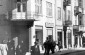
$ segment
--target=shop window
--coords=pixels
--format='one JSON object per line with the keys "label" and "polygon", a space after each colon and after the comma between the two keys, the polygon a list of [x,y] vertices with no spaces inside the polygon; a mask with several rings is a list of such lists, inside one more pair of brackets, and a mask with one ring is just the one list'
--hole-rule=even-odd
{"label": "shop window", "polygon": [[47,29],[47,36],[51,35],[52,37],[53,35],[53,29]]}

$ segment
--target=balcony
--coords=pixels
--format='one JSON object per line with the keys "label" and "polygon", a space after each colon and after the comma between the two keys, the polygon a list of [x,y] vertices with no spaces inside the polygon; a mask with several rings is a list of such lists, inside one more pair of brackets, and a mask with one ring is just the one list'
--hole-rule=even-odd
{"label": "balcony", "polygon": [[12,11],[8,12],[8,19],[10,19],[12,21],[35,21],[39,20],[38,17],[38,15],[34,14],[33,14],[30,12],[10,12]]}
{"label": "balcony", "polygon": [[66,8],[66,6],[70,6],[71,4],[71,0],[64,0],[63,3],[64,8]]}
{"label": "balcony", "polygon": [[83,9],[78,6],[75,6],[74,9],[74,14],[75,16],[83,13]]}
{"label": "balcony", "polygon": [[72,24],[73,23],[69,20],[66,20],[65,23],[66,26],[68,26]]}

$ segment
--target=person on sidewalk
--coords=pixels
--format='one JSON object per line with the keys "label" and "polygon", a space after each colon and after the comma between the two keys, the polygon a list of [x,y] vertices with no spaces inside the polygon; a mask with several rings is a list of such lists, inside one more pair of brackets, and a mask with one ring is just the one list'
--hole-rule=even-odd
{"label": "person on sidewalk", "polygon": [[59,52],[62,46],[61,45],[61,41],[58,41],[58,44]]}
{"label": "person on sidewalk", "polygon": [[39,44],[38,40],[34,42],[34,46],[31,46],[31,55],[40,55],[40,51]]}
{"label": "person on sidewalk", "polygon": [[48,38],[47,36],[46,40],[43,45],[45,49],[44,55],[48,54],[47,53],[48,46],[46,45],[48,45],[47,41],[48,43]]}
{"label": "person on sidewalk", "polygon": [[8,48],[7,43],[7,41],[5,40],[3,40],[2,45],[2,55],[7,55]]}

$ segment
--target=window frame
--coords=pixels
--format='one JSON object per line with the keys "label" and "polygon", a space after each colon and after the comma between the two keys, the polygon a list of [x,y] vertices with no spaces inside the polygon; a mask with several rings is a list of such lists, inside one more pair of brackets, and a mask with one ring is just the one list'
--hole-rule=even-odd
{"label": "window frame", "polygon": [[47,1],[46,2],[46,16],[48,17],[52,17],[53,14],[52,11],[53,13],[52,8],[52,3]]}
{"label": "window frame", "polygon": [[[42,0],[35,0],[35,10],[35,14],[40,15],[42,15]],[[39,8],[36,9],[37,6]]]}
{"label": "window frame", "polygon": [[58,7],[58,20],[61,20],[61,9],[62,8]]}
{"label": "window frame", "polygon": [[[19,2],[17,2],[16,7],[17,7],[17,13],[18,12],[26,12],[27,8],[27,4],[26,2],[22,2],[22,0]],[[17,6],[19,6],[17,4],[21,4],[20,6],[20,10],[22,11],[18,11],[18,7]],[[24,9],[23,4],[25,4],[26,6]],[[25,8],[25,11],[24,10]]]}

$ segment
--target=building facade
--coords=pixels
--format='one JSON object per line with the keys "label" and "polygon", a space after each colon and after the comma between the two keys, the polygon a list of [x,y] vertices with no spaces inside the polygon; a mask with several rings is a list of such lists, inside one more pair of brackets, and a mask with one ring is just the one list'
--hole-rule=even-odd
{"label": "building facade", "polygon": [[1,0],[0,3],[0,8],[1,6],[0,11],[0,18],[1,22],[0,27],[0,41],[1,43],[4,39],[7,43],[9,40],[14,40],[15,43],[14,44],[16,47],[15,48],[18,46],[23,46],[27,47],[23,49],[27,49],[29,52],[32,45],[33,47],[35,40],[35,39],[39,39],[40,41],[41,46],[43,43],[44,41],[45,43],[46,37],[48,37],[50,34],[55,41],[56,36],[55,38],[55,12],[54,14],[55,10],[54,12],[55,8],[54,10],[55,4],[55,0],[3,0],[3,1]]}
{"label": "building facade", "polygon": [[[63,3],[62,5],[63,0],[58,0],[60,1],[56,0],[55,1],[55,32],[56,30],[55,34],[57,43],[61,42],[61,45],[63,45],[63,40],[64,42],[63,37],[64,33],[63,32]],[[63,47],[62,46],[62,48],[63,48]]]}
{"label": "building facade", "polygon": [[83,22],[84,18],[83,15],[84,15],[83,11],[84,13],[83,8],[83,0],[63,0],[63,14],[64,18],[63,16],[63,21],[64,25],[63,23],[64,38],[63,37],[64,41],[64,44],[63,42],[64,46],[63,44],[64,48],[78,48],[83,47],[83,40],[81,40],[85,37],[83,37],[84,29],[84,20]]}

